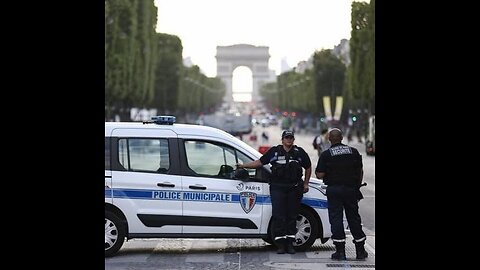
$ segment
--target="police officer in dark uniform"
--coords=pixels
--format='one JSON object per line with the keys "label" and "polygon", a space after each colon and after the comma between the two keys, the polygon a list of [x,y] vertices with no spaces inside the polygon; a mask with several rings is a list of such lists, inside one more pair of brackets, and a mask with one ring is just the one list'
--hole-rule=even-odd
{"label": "police officer in dark uniform", "polygon": [[328,150],[323,152],[319,158],[315,172],[318,179],[323,179],[327,187],[328,211],[332,234],[332,239],[337,251],[331,255],[331,258],[337,260],[345,260],[345,239],[346,239],[343,222],[343,211],[345,210],[347,221],[354,239],[353,239],[356,249],[356,260],[363,260],[369,256],[364,247],[366,236],[362,229],[361,220],[358,210],[358,202],[362,197],[359,189],[363,178],[363,168],[362,157],[357,149],[341,143],[343,136],[341,129],[334,128],[329,133],[329,139],[331,146]]}
{"label": "police officer in dark uniform", "polygon": [[[258,160],[244,164],[236,164],[240,168],[258,168],[268,163],[272,164],[272,178],[270,182],[270,191],[272,206],[273,227],[275,244],[278,248],[277,253],[282,254],[286,252],[293,255],[295,252],[293,245],[297,231],[296,222],[300,207],[303,194],[308,191],[308,185],[311,174],[311,161],[304,149],[293,144],[294,140],[294,135],[293,131],[287,130],[282,131],[282,145],[272,147]],[[304,181],[302,181],[302,166],[305,170],[305,174]]]}

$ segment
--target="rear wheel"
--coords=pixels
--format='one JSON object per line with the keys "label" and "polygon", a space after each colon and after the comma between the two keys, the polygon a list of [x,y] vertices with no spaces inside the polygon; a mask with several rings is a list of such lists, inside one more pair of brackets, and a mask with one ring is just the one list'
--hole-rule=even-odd
{"label": "rear wheel", "polygon": [[105,258],[113,255],[120,249],[124,242],[126,234],[124,223],[116,215],[109,211],[105,211]]}

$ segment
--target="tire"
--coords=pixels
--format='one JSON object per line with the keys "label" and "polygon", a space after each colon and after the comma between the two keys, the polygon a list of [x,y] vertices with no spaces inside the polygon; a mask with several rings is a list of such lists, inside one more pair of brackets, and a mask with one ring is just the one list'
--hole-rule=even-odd
{"label": "tire", "polygon": [[[301,207],[297,219],[297,229],[296,237],[294,245],[295,250],[300,251],[305,251],[311,247],[315,242],[320,231],[319,222],[311,212],[305,207]],[[272,226],[273,222],[270,223],[269,233],[270,237],[268,240],[272,241],[271,245],[275,242],[271,239],[275,239]],[[268,243],[271,243],[265,239],[262,239]]]}
{"label": "tire", "polygon": [[124,242],[126,234],[125,226],[121,219],[111,212],[105,210],[105,257],[109,257],[115,254],[120,249]]}
{"label": "tire", "polygon": [[297,228],[298,230],[296,235],[296,239],[294,245],[295,249],[299,251],[304,251],[308,249],[313,245],[316,240],[320,230],[319,226],[319,222],[311,212],[307,208],[302,207],[297,218]]}

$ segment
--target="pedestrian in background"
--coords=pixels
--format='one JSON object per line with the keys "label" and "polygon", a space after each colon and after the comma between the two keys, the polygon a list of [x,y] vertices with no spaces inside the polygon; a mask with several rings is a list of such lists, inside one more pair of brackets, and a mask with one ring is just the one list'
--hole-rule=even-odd
{"label": "pedestrian in background", "polygon": [[[293,255],[295,252],[293,245],[297,231],[296,224],[297,217],[299,213],[301,201],[303,197],[303,193],[308,192],[308,185],[311,174],[311,161],[304,149],[293,144],[295,139],[293,130],[283,130],[281,137],[282,144],[277,146],[271,147],[260,159],[244,164],[237,164],[237,168],[259,168],[268,163],[272,164],[272,178],[270,182],[270,193],[272,205],[272,215],[275,245],[278,247],[277,253],[282,254],[286,252]],[[305,176],[302,182],[303,173],[302,166],[305,170]]]}
{"label": "pedestrian in background", "polygon": [[329,219],[331,227],[332,236],[331,238],[336,248],[336,252],[331,255],[331,258],[335,260],[345,260],[345,241],[346,237],[343,222],[343,211],[345,213],[349,227],[354,239],[353,239],[356,249],[356,260],[363,260],[369,256],[365,250],[364,245],[366,240],[366,236],[362,229],[361,220],[358,209],[358,201],[363,197],[359,189],[361,185],[363,177],[363,168],[362,157],[356,148],[351,147],[341,143],[343,138],[342,130],[334,128],[329,131],[328,136],[331,146],[328,150],[323,152],[319,158],[315,172],[318,179],[323,179],[327,186],[326,195],[327,195]]}
{"label": "pedestrian in background", "polygon": [[315,150],[316,148],[319,158],[321,154],[321,153],[330,147],[330,143],[328,139],[328,131],[327,129],[323,129],[321,132],[321,134],[316,136],[314,139],[313,146]]}

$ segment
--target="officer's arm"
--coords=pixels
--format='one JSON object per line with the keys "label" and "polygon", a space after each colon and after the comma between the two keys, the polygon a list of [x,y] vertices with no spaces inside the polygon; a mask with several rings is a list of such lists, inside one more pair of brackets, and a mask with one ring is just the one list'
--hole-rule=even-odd
{"label": "officer's arm", "polygon": [[316,170],[315,168],[315,177],[316,175],[318,179],[323,179],[324,176],[325,178],[325,172],[321,172],[317,170],[322,170],[322,168],[319,168],[320,163],[319,161],[319,165],[318,163]]}
{"label": "officer's arm", "polygon": [[326,171],[325,160],[324,162],[326,152],[323,152],[320,157],[317,163],[317,168],[316,166],[315,174],[318,179],[323,179],[323,177],[327,174],[323,171]]}
{"label": "officer's arm", "polygon": [[237,166],[238,168],[242,168],[255,169],[263,166],[263,165],[260,160],[256,160],[251,162],[243,164],[238,163]]}
{"label": "officer's arm", "polygon": [[364,171],[363,170],[363,166],[362,157],[358,152],[359,158],[360,174],[359,185],[361,185],[363,180]]}
{"label": "officer's arm", "polygon": [[319,179],[323,179],[324,175],[325,177],[325,172],[316,172],[316,177]]}
{"label": "officer's arm", "polygon": [[304,186],[304,192],[308,192],[309,189],[308,184],[311,176],[311,172],[312,170],[310,166],[309,168],[305,169]]}
{"label": "officer's arm", "polygon": [[363,180],[363,178],[364,172],[362,167],[360,174],[359,185],[361,185]]}

